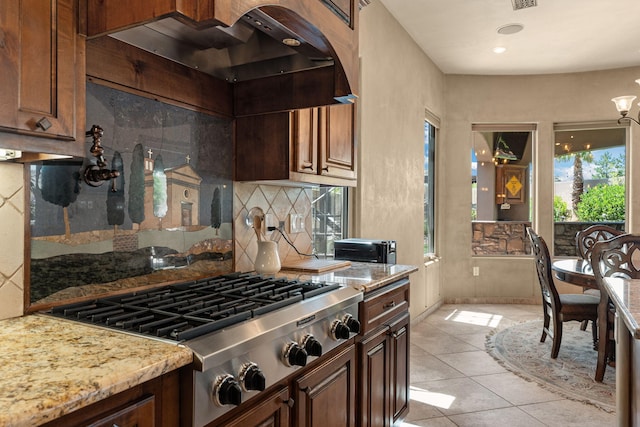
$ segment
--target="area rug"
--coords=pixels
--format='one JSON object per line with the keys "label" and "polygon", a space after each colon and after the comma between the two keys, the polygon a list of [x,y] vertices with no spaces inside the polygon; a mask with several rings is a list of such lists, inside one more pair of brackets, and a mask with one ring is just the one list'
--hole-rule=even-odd
{"label": "area rug", "polygon": [[544,343],[540,343],[542,328],[542,320],[517,324],[487,336],[486,349],[500,364],[508,370],[527,380],[535,382],[545,388],[566,398],[589,403],[609,412],[615,411],[615,368],[607,367],[603,383],[595,382],[594,377],[597,361],[597,353],[593,348],[591,330],[581,331],[578,322],[564,322],[562,341],[558,357],[554,359],[550,358],[552,340],[549,336]]}

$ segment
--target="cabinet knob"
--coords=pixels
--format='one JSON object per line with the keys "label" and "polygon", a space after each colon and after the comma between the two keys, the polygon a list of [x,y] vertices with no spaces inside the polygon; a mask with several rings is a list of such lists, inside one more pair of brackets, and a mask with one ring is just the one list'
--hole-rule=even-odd
{"label": "cabinet knob", "polygon": [[324,166],[326,167],[322,168],[322,171],[327,172],[329,171],[329,167],[328,166]]}
{"label": "cabinet knob", "polygon": [[301,166],[302,166],[302,169],[307,169],[313,171],[313,164],[308,162],[303,162]]}
{"label": "cabinet knob", "polygon": [[42,117],[37,123],[36,121],[36,126],[44,131],[47,131],[52,125],[50,121],[45,117]]}
{"label": "cabinet knob", "polygon": [[395,305],[395,301],[391,301],[393,302],[388,303],[384,305],[383,304],[383,309],[386,310],[392,308],[394,308],[396,304]]}
{"label": "cabinet knob", "polygon": [[285,403],[289,408],[293,408],[295,404],[295,402],[293,398],[290,398],[282,402]]}

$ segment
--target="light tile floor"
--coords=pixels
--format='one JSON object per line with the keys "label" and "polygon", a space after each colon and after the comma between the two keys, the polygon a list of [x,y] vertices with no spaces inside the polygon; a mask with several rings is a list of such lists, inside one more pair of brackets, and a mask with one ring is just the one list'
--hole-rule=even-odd
{"label": "light tile floor", "polygon": [[494,329],[501,329],[520,322],[542,317],[541,307],[530,305],[471,304],[467,305],[444,305],[420,322],[411,325],[411,369],[410,412],[401,427],[424,426],[491,426],[502,425],[510,427],[531,426],[614,426],[616,422],[615,414],[608,413],[593,406],[565,399],[519,377],[500,366],[485,350],[486,335]]}

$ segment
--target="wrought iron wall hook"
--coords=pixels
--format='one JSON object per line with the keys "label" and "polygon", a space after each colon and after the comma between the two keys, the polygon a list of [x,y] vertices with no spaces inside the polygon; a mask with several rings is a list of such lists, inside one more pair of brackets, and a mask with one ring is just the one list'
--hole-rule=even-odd
{"label": "wrought iron wall hook", "polygon": [[101,145],[101,139],[105,133],[99,125],[93,125],[90,130],[86,132],[86,136],[93,138],[93,144],[90,149],[90,153],[96,158],[96,164],[93,164],[86,167],[83,174],[84,180],[88,185],[95,187],[101,186],[105,181],[112,180],[112,191],[116,191],[115,187],[116,183],[115,179],[120,175],[119,171],[107,169],[107,163],[103,155],[104,153],[104,149]]}

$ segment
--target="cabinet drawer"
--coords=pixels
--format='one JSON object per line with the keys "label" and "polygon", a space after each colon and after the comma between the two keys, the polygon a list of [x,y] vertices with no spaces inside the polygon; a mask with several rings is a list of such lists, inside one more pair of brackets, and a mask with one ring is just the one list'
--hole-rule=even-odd
{"label": "cabinet drawer", "polygon": [[398,315],[408,310],[409,304],[409,293],[410,283],[408,279],[404,278],[371,293],[365,296],[363,301],[359,304],[359,317],[361,324],[361,334],[363,335],[383,324],[388,322]]}
{"label": "cabinet drawer", "polygon": [[141,400],[126,406],[89,424],[88,427],[111,427],[115,426],[128,427],[152,427],[156,425],[154,419],[155,407],[154,405],[155,401],[154,396],[150,396]]}

